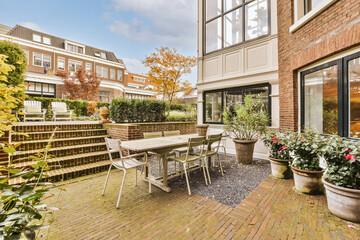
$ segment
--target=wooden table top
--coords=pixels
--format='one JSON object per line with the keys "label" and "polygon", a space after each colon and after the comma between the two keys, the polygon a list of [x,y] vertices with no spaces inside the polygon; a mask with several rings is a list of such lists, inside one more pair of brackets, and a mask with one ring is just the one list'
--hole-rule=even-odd
{"label": "wooden table top", "polygon": [[188,134],[186,135],[181,135],[166,137],[155,138],[145,139],[126,141],[122,141],[121,143],[121,147],[127,149],[139,152],[152,151],[170,148],[175,148],[185,146],[188,142],[188,138],[200,137],[196,134]]}

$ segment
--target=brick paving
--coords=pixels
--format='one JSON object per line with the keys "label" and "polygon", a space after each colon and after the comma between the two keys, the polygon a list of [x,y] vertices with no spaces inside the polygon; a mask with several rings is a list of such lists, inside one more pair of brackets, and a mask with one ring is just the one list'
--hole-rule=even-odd
{"label": "brick paving", "polygon": [[[311,196],[300,194],[293,190],[293,180],[277,180],[269,176],[236,207],[232,208],[196,194],[188,197],[186,189],[174,187],[172,193],[166,193],[155,187],[152,194],[148,194],[148,185],[140,179],[136,188],[134,184],[135,175],[133,170],[127,177],[119,210],[115,208],[122,173],[114,170],[111,175],[105,196],[101,196],[102,187],[105,179],[104,173],[86,177],[62,186],[67,190],[59,195],[55,187],[52,191],[57,195],[50,199],[48,205],[62,208],[55,215],[55,219],[48,232],[44,232],[47,239],[360,239],[360,224],[355,224],[338,218],[329,213],[327,209],[325,196]],[[349,224],[356,228],[348,227]]]}

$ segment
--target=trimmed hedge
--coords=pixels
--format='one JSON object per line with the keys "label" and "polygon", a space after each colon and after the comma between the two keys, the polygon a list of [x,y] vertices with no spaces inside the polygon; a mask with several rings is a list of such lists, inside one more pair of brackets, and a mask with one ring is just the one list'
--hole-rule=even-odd
{"label": "trimmed hedge", "polygon": [[187,122],[196,121],[197,116],[196,113],[197,112],[192,112],[174,111],[170,111],[168,117],[167,115],[166,121],[173,122]]}
{"label": "trimmed hedge", "polygon": [[[83,116],[88,116],[88,111],[87,109],[88,105],[88,101],[78,100],[59,99],[55,98],[38,97],[34,97],[26,96],[26,100],[29,100],[38,101],[42,103],[42,108],[47,110],[46,116],[46,120],[52,120],[53,115],[52,112],[51,102],[65,102],[68,108],[69,109],[74,110],[74,114],[78,117]],[[109,103],[97,102],[96,105],[97,108],[104,106],[109,106],[110,104]]]}
{"label": "trimmed hedge", "polygon": [[167,108],[167,104],[164,102],[156,100],[144,100],[134,99],[116,98],[112,100],[110,107],[110,115],[111,119],[118,123],[123,122],[156,122],[165,121],[166,117]]}

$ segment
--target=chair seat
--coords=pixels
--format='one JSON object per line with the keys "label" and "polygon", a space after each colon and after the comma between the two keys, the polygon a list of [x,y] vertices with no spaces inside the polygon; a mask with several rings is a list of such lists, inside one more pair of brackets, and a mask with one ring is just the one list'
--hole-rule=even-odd
{"label": "chair seat", "polygon": [[200,155],[205,157],[211,156],[217,153],[218,152],[210,150],[208,151],[207,152],[206,156],[204,152],[202,155],[199,153],[201,152],[194,153],[195,155],[200,156]]}
{"label": "chair seat", "polygon": [[[126,169],[139,167],[144,165],[144,162],[138,161],[138,160],[134,158],[129,158],[131,159],[124,159],[123,161],[124,165],[124,169],[125,167]],[[122,161],[119,159],[115,159],[114,162],[118,167],[123,168]]]}
{"label": "chair seat", "polygon": [[186,159],[186,155],[182,155],[178,157],[171,158],[171,157],[167,159],[170,160],[186,163],[184,162],[191,162],[195,161],[200,160],[200,157],[197,155],[189,154],[187,160]]}

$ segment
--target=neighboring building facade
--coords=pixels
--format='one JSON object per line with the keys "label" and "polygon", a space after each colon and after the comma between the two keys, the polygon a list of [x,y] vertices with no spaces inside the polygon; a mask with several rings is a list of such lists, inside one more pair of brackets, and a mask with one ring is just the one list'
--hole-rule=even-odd
{"label": "neighboring building facade", "polygon": [[[26,90],[27,94],[31,96],[38,96],[58,98],[63,98],[67,97],[63,93],[63,81],[61,77],[56,76],[57,71],[68,71],[72,74],[79,66],[83,66],[87,70],[94,70],[102,80],[99,89],[99,100],[107,102],[116,97],[124,97],[128,88],[125,84],[125,77],[126,69],[124,64],[121,60],[117,59],[114,53],[112,52],[99,49],[72,41],[54,36],[17,25],[5,34],[7,27],[0,27],[0,40],[5,40],[18,43],[27,55],[28,63],[25,82],[28,86]],[[144,91],[144,95],[148,96],[148,91]],[[139,94],[143,94],[140,89]]]}
{"label": "neighboring building facade", "polygon": [[360,4],[359,0],[278,0],[279,71],[280,93],[280,129],[300,130],[305,127],[315,129],[324,134],[337,134],[344,137],[356,137],[360,132]]}
{"label": "neighboring building facade", "polygon": [[125,81],[126,89],[125,98],[134,99],[150,99],[155,98],[155,93],[151,91],[151,82],[149,77],[147,76],[131,73],[126,72],[128,73],[125,73]]}
{"label": "neighboring building facade", "polygon": [[[197,84],[198,102],[198,123],[210,123],[210,132],[221,131],[223,127],[222,112],[223,108],[241,103],[247,94],[256,94],[261,93],[266,104],[271,118],[271,127],[279,128],[279,103],[278,94],[279,90],[278,71],[277,21],[276,14],[277,6],[275,0],[198,0],[198,80]],[[255,157],[265,158],[267,154],[265,147],[259,141],[255,149]],[[234,145],[230,139],[227,145],[228,151],[234,153]]]}

